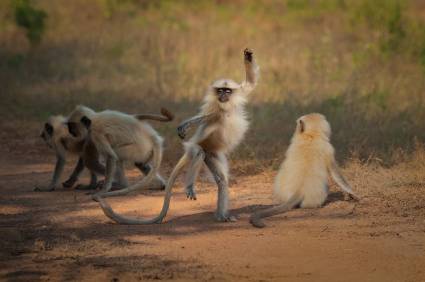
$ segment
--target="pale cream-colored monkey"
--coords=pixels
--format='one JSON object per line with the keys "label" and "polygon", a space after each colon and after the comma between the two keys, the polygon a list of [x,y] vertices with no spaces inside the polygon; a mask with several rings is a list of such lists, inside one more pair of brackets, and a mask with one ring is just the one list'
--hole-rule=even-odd
{"label": "pale cream-colored monkey", "polygon": [[259,70],[251,50],[247,49],[244,52],[244,59],[246,78],[240,85],[231,79],[221,79],[216,81],[209,87],[199,114],[184,121],[178,128],[179,135],[183,140],[189,127],[198,126],[194,135],[184,144],[185,152],[173,170],[167,183],[163,206],[159,215],[151,219],[142,219],[122,216],[114,212],[104,200],[98,197],[99,202],[105,214],[114,221],[123,224],[142,224],[161,223],[168,210],[172,188],[177,177],[184,165],[189,164],[189,169],[186,179],[186,193],[188,198],[196,199],[194,184],[202,163],[205,163],[213,175],[218,187],[217,210],[215,216],[218,221],[236,221],[234,217],[229,214],[228,207],[228,170],[227,155],[241,142],[248,127],[245,111],[245,105],[249,95],[255,87],[259,76]]}
{"label": "pale cream-colored monkey", "polygon": [[281,204],[267,209],[258,211],[251,216],[250,221],[253,226],[261,228],[265,226],[261,218],[263,218],[283,213],[299,205],[302,208],[316,208],[322,206],[327,198],[328,194],[328,178],[330,175],[339,187],[353,198],[358,199],[340,172],[334,156],[334,149],[330,142],[331,129],[329,124],[324,116],[317,113],[301,116],[297,121],[296,130],[292,138],[291,143],[286,153],[286,157],[280,168],[275,180],[274,187],[274,196],[278,199]]}

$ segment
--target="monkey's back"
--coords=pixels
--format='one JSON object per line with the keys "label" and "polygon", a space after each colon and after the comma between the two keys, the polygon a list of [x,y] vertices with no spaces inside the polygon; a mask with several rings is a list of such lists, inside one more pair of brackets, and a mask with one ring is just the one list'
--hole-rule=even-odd
{"label": "monkey's back", "polygon": [[[157,135],[154,129],[146,122],[137,120],[133,116],[118,112],[108,110],[95,114],[92,120],[92,136],[101,135],[105,136],[109,142],[111,146],[122,159],[137,160],[143,161],[151,151],[153,145],[151,136],[157,136]],[[138,156],[142,153],[143,156]]]}
{"label": "monkey's back", "polygon": [[300,206],[304,208],[310,208],[322,206],[327,197],[328,192],[327,181],[328,177],[327,168],[327,159],[329,154],[330,144],[324,140],[316,139],[311,140],[298,138],[293,140],[286,153],[286,157],[280,168],[274,184],[274,193],[277,199],[283,202],[289,201],[287,200],[296,193],[302,198]]}

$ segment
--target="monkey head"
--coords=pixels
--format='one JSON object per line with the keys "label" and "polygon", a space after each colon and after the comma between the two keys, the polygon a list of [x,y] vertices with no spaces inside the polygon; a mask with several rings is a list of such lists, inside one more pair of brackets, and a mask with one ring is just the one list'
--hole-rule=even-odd
{"label": "monkey head", "polygon": [[84,139],[88,133],[88,130],[86,126],[82,123],[82,118],[85,117],[90,117],[94,112],[93,110],[87,107],[79,105],[75,108],[73,112],[69,115],[67,125],[69,133],[74,137]]}
{"label": "monkey head", "polygon": [[46,121],[44,125],[41,133],[40,136],[50,148],[54,148],[54,142],[55,137],[60,135],[63,134],[63,130],[65,126],[66,120],[64,117],[59,115],[60,116],[52,116]]}
{"label": "monkey head", "polygon": [[234,81],[230,79],[220,79],[213,82],[212,86],[214,94],[216,95],[219,102],[221,103],[225,103],[229,101],[231,97],[240,87],[240,85]]}
{"label": "monkey head", "polygon": [[299,134],[304,135],[317,136],[321,136],[327,139],[330,139],[331,132],[331,128],[325,116],[321,114],[317,113],[311,113],[300,117],[297,121],[297,127],[296,132]]}

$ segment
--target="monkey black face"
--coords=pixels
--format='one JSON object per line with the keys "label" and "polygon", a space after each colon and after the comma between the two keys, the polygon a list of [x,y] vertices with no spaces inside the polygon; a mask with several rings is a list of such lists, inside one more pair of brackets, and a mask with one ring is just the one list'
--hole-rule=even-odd
{"label": "monkey black face", "polygon": [[233,93],[233,90],[230,88],[216,88],[216,95],[218,96],[218,100],[222,103],[227,102],[229,101],[230,97]]}
{"label": "monkey black face", "polygon": [[87,130],[89,130],[91,126],[91,121],[88,117],[84,116],[81,119],[81,123],[84,125]]}
{"label": "monkey black face", "polygon": [[68,122],[67,124],[68,130],[71,135],[75,137],[77,137],[81,134],[79,132],[77,123],[73,122]]}
{"label": "monkey black face", "polygon": [[40,137],[44,139],[45,140],[47,140],[48,137],[52,137],[54,130],[53,126],[49,123],[45,123],[43,132],[41,133]]}

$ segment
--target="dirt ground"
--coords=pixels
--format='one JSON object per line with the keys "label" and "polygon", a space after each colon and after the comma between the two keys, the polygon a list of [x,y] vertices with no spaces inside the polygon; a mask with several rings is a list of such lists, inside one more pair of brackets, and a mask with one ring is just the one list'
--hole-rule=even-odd
{"label": "dirt ground", "polygon": [[[425,175],[407,164],[387,169],[374,165],[361,165],[355,161],[348,163],[343,171],[353,188],[363,199],[358,203],[344,201],[342,194],[332,185],[329,202],[319,210],[295,210],[266,220],[268,227],[256,230],[248,222],[249,214],[257,208],[273,204],[270,196],[274,172],[268,171],[255,175],[233,173],[231,192],[232,213],[240,219],[234,223],[218,223],[213,220],[216,196],[216,187],[204,177],[198,184],[198,201],[190,201],[185,198],[181,181],[175,187],[170,210],[164,224],[159,225],[139,226],[123,226],[111,222],[85,192],[65,189],[49,193],[32,192],[34,185],[48,183],[53,169],[54,158],[52,153],[35,139],[22,138],[4,127],[0,135],[3,145],[0,151],[0,281],[65,281],[69,280],[96,281],[170,280],[177,281],[414,281],[425,281]],[[120,212],[129,215],[153,216],[160,210],[163,192],[150,192],[107,200]],[[134,169],[127,173],[133,182],[139,176]],[[171,163],[167,163],[164,175],[169,173]],[[72,163],[68,163],[67,174],[72,169]],[[89,180],[85,176],[81,181]]]}

